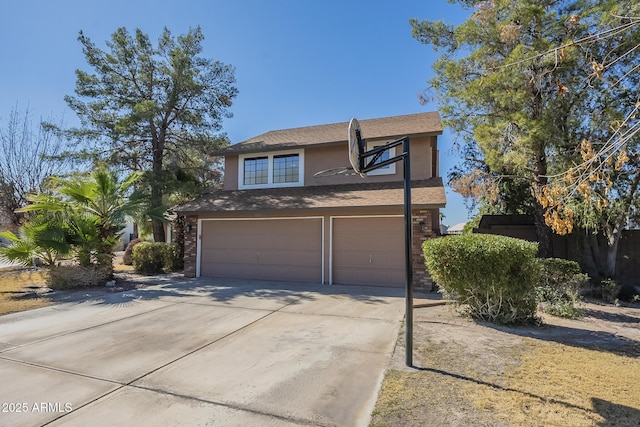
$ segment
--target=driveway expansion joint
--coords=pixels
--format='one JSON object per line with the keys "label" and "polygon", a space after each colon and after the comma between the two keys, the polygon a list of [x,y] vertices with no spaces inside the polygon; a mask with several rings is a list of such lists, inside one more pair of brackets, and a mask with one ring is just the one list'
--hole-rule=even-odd
{"label": "driveway expansion joint", "polygon": [[52,340],[58,338],[94,329],[108,325],[120,322],[151,313],[179,304],[181,302],[175,302],[159,307],[154,308],[143,312],[137,313],[121,318],[82,328],[66,332],[56,334],[22,344],[15,345],[6,349],[0,350],[0,355],[14,351],[22,348]]}
{"label": "driveway expansion joint", "polygon": [[26,360],[15,359],[1,355],[0,356],[0,360],[3,360],[24,365],[31,366],[39,368],[58,372],[62,373],[81,377],[93,380],[115,384],[123,386],[128,384],[118,381],[105,378],[98,377],[96,376],[73,371],[70,370],[47,365],[34,362],[24,361]]}
{"label": "driveway expansion joint", "polygon": [[235,402],[228,402],[205,399],[193,396],[145,386],[139,385],[129,384],[124,387],[128,387],[180,398],[192,401],[214,405],[255,414],[292,422],[299,424],[321,427],[337,427],[333,424],[319,423],[315,420],[309,420],[304,418],[294,417],[287,415],[282,415],[253,408],[251,406],[242,404]]}
{"label": "driveway expansion joint", "polygon": [[[237,333],[254,325],[266,318],[278,312],[289,305],[295,303],[295,301],[293,301],[274,310],[262,310],[267,312],[265,315],[236,329],[214,340],[200,346],[180,356],[149,371],[127,383],[128,386],[146,377],[155,372],[185,358],[218,342],[236,334]],[[296,301],[302,298],[301,296]]]}

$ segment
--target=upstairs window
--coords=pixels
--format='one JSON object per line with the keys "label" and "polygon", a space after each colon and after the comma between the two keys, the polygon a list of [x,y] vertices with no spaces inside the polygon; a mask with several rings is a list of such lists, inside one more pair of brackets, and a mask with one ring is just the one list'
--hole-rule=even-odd
{"label": "upstairs window", "polygon": [[243,181],[244,185],[268,184],[268,157],[257,157],[255,158],[248,158],[244,159],[244,168]]}
{"label": "upstairs window", "polygon": [[273,183],[285,183],[298,182],[299,178],[299,154],[289,154],[287,155],[278,155],[273,157]]}
{"label": "upstairs window", "polygon": [[260,156],[242,155],[239,158],[239,189],[279,187],[303,186],[303,153],[301,150],[293,152],[279,152],[264,154]]}

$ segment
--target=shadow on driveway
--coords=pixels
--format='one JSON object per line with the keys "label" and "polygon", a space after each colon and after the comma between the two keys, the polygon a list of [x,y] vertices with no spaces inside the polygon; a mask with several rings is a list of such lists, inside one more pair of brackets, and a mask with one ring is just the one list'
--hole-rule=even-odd
{"label": "shadow on driveway", "polygon": [[402,297],[405,291],[395,288],[335,285],[325,285],[312,283],[250,280],[244,279],[186,278],[180,273],[175,273],[150,276],[145,276],[126,273],[116,273],[117,284],[115,288],[104,287],[81,290],[57,291],[49,293],[45,297],[56,303],[78,303],[87,302],[120,305],[136,301],[155,300],[166,297],[180,299],[184,298],[205,297],[214,302],[229,304],[240,298],[251,298],[266,299],[284,304],[298,304],[304,301],[312,301],[316,298],[313,294],[342,296],[368,304],[389,304],[385,297]]}

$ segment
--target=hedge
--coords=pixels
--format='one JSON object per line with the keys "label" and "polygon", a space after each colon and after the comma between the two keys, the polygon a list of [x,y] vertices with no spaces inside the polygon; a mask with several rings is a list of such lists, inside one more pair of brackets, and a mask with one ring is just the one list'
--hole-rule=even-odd
{"label": "hedge", "polygon": [[150,275],[179,270],[183,265],[180,248],[178,244],[174,243],[170,244],[161,242],[141,242],[133,246],[132,255],[132,261],[135,272],[141,274]]}
{"label": "hedge", "polygon": [[427,240],[423,245],[426,267],[432,278],[447,296],[454,298],[475,319],[503,324],[529,322],[536,319],[537,302],[536,297],[536,287],[541,273],[539,264],[536,259],[537,243],[503,236],[483,234],[463,234]]}

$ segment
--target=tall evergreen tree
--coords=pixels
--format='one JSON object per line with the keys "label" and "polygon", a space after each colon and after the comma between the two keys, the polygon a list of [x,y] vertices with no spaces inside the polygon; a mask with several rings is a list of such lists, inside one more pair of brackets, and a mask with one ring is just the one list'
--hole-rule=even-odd
{"label": "tall evergreen tree", "polygon": [[640,75],[637,71],[640,58],[640,2],[592,2],[577,18],[583,28],[581,36],[571,42],[581,53],[583,76],[581,90],[589,93],[580,109],[579,138],[576,142],[576,156],[555,169],[561,170],[537,198],[547,209],[547,221],[556,232],[563,234],[570,231],[574,225],[584,230],[584,259],[592,277],[610,278],[615,276],[618,245],[624,229],[634,222],[639,201],[640,168]]}
{"label": "tall evergreen tree", "polygon": [[[464,144],[478,146],[480,157],[474,160],[488,168],[487,178],[493,179],[496,185],[503,176],[516,181],[524,181],[536,192],[547,184],[550,170],[549,156],[573,143],[571,122],[577,118],[573,113],[583,93],[567,90],[567,85],[574,80],[581,71],[576,66],[578,53],[574,51],[548,53],[574,35],[575,26],[571,18],[575,13],[576,5],[571,1],[534,0],[471,1],[465,0],[456,2],[475,10],[470,18],[456,27],[442,22],[412,20],[413,34],[418,41],[432,45],[436,51],[443,53],[434,65],[435,75],[429,82],[438,100],[445,124],[461,137]],[[552,256],[551,230],[545,223],[545,209],[530,194],[526,195],[532,207],[542,256]]]}
{"label": "tall evergreen tree", "polygon": [[[236,94],[234,68],[218,61],[201,56],[203,35],[199,27],[174,38],[166,27],[154,47],[147,36],[138,28],[133,36],[124,28],[118,29],[107,43],[108,51],[100,50],[82,31],[78,37],[86,59],[93,72],[77,71],[76,96],[67,96],[65,100],[81,119],[82,127],[72,130],[72,135],[94,143],[79,154],[86,158],[104,161],[116,167],[145,172],[144,182],[149,189],[149,211],[162,209],[165,192],[175,187],[181,176],[201,169],[203,159],[208,163],[216,163],[210,153],[229,143],[226,135],[220,134],[222,118],[231,116],[229,109]],[[163,222],[157,219],[151,222],[155,241],[165,241]]]}
{"label": "tall evergreen tree", "polygon": [[[440,105],[445,122],[466,144],[467,162],[452,175],[451,184],[465,195],[501,203],[505,212],[533,210],[542,255],[551,255],[551,230],[561,234],[570,232],[574,222],[588,229],[591,236],[601,232],[611,237],[606,239],[612,244],[633,199],[638,183],[634,176],[637,166],[637,141],[634,121],[638,110],[638,82],[637,63],[640,47],[638,30],[640,6],[632,1],[552,0],[478,1],[462,0],[455,2],[473,10],[471,17],[461,25],[455,26],[440,22],[412,20],[414,37],[443,53],[434,66],[436,76],[429,82]],[[609,246],[608,257],[613,253]]]}

